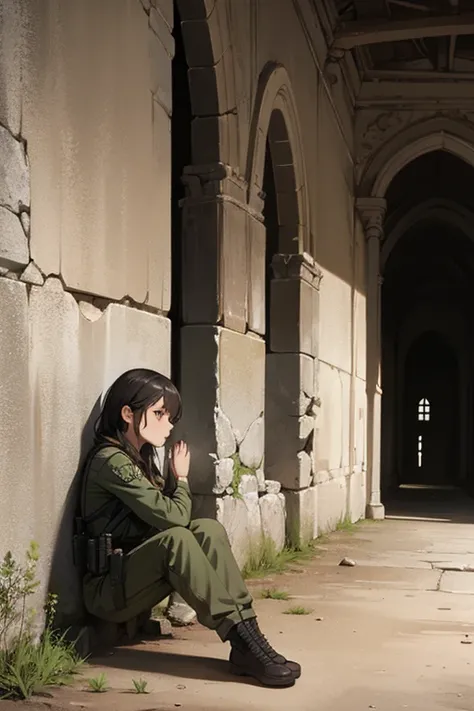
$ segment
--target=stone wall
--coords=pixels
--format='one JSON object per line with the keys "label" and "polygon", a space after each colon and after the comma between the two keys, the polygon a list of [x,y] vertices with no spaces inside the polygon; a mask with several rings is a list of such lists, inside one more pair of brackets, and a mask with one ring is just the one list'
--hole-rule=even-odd
{"label": "stone wall", "polygon": [[78,583],[72,562],[71,539],[77,465],[89,445],[101,394],[122,371],[139,365],[170,373],[170,321],[166,318],[170,297],[170,140],[169,125],[172,40],[165,16],[132,0],[117,4],[108,0],[65,3],[52,0],[42,3],[5,0],[0,7],[0,402],[4,414],[0,423],[0,488],[0,555],[10,548],[20,558],[33,538],[40,544],[41,597],[50,583],[60,595],[60,612],[64,621],[76,618],[81,610]]}
{"label": "stone wall", "polygon": [[[217,475],[209,455],[215,452],[223,424],[216,412],[223,412],[238,444],[242,431],[238,413],[222,405],[223,391],[248,398],[249,426],[259,415],[247,387],[257,388],[263,413],[265,439],[264,478],[279,481],[284,492],[287,512],[287,534],[290,539],[310,538],[337,525],[345,517],[355,520],[364,515],[366,451],[364,238],[354,220],[353,171],[353,112],[347,58],[336,64],[328,62],[326,38],[331,36],[333,17],[324,2],[316,11],[312,3],[281,3],[278,15],[272,12],[268,3],[259,2],[241,13],[239,0],[220,0],[211,8],[205,3],[196,3],[185,19],[194,119],[193,148],[196,164],[186,169],[187,196],[184,202],[184,311],[182,381],[185,403],[194,403],[185,415],[184,430],[199,458],[193,486],[217,514],[217,505],[211,498]],[[316,270],[318,286],[300,274],[278,274],[277,262],[272,286],[271,339],[265,332],[266,243],[263,184],[265,143],[270,142],[277,196],[281,265],[306,251],[308,271]],[[221,326],[240,335],[234,337],[238,368],[222,342]],[[229,511],[229,532],[237,503],[222,504],[220,512]],[[204,75],[212,92],[196,97]],[[191,40],[192,23],[199,24],[201,42]],[[230,462],[216,464],[230,474]],[[219,381],[227,357],[230,364]]]}

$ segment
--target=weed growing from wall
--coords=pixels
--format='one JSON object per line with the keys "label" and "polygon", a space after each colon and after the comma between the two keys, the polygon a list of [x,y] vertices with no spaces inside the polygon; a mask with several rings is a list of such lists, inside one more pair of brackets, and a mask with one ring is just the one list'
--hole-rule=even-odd
{"label": "weed growing from wall", "polygon": [[230,485],[232,492],[231,496],[235,498],[241,499],[243,498],[239,490],[240,485],[242,480],[242,477],[246,475],[251,475],[256,476],[256,470],[245,466],[241,461],[238,452],[231,457],[234,463],[233,472],[233,477],[232,481]]}
{"label": "weed growing from wall", "polygon": [[39,586],[36,576],[36,570],[39,559],[38,545],[32,542],[26,553],[26,563],[22,565],[16,561],[11,552],[7,552],[0,564],[0,698],[28,698],[47,686],[56,686],[70,683],[82,664],[72,644],[66,641],[65,636],[58,634],[51,628],[58,600],[56,596],[50,596],[45,607],[46,625],[43,633],[38,642],[34,633],[34,623],[37,617],[35,610],[28,606],[28,602]]}

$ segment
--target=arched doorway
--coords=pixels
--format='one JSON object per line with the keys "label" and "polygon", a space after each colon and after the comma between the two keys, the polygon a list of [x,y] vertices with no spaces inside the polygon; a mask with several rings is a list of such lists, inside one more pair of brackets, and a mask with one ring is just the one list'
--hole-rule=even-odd
{"label": "arched doorway", "polygon": [[281,279],[280,262],[299,252],[299,227],[298,208],[292,150],[284,118],[280,110],[274,109],[270,118],[266,143],[263,182],[263,195],[264,201],[263,214],[266,233],[265,266],[266,303],[265,308],[266,373],[265,394],[265,470],[268,478],[277,480],[287,487],[293,478],[297,478],[298,454],[298,441],[296,427],[294,433],[290,431],[289,414],[290,402],[286,402],[291,390],[291,382],[296,391],[291,393],[290,398],[297,398],[298,376],[297,358],[288,358],[288,354],[299,353],[299,346],[292,332],[293,322],[298,319],[298,304],[289,300],[292,285],[285,279]]}
{"label": "arched doorway", "polygon": [[474,169],[459,158],[445,151],[432,151],[409,163],[393,179],[386,193],[387,209],[384,240],[381,247],[382,299],[382,412],[381,480],[385,498],[401,486],[455,486],[472,487],[473,450],[472,446],[473,400],[473,368],[474,342],[472,334],[474,269],[474,236],[472,232],[469,187],[474,176]]}
{"label": "arched doorway", "polygon": [[265,476],[280,482],[285,493],[287,504],[287,537],[295,544],[317,536],[317,515],[313,484],[314,460],[314,434],[317,394],[317,352],[318,338],[317,327],[320,272],[312,258],[303,252],[304,244],[301,210],[301,194],[302,186],[298,186],[298,173],[286,118],[281,108],[274,108],[270,116],[266,145],[262,186],[264,203],[263,212],[266,237],[265,281],[266,285],[266,332],[265,423]]}

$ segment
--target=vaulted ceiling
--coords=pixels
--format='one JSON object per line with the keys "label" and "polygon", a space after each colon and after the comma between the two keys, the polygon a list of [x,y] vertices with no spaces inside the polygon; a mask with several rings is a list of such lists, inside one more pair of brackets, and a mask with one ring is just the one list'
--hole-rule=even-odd
{"label": "vaulted ceiling", "polygon": [[397,76],[405,80],[445,76],[452,79],[466,79],[474,77],[474,0],[336,0],[339,22],[335,35],[333,48],[353,51],[359,69],[365,78],[388,79]]}

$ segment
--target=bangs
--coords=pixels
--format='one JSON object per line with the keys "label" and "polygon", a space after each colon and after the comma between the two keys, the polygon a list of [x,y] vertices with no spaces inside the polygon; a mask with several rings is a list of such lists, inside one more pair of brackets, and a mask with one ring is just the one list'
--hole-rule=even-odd
{"label": "bangs", "polygon": [[164,406],[169,414],[170,420],[173,424],[177,423],[181,417],[182,411],[182,407],[181,398],[178,391],[174,385],[170,381],[163,389]]}

